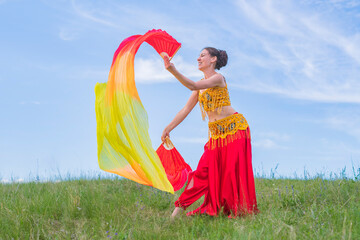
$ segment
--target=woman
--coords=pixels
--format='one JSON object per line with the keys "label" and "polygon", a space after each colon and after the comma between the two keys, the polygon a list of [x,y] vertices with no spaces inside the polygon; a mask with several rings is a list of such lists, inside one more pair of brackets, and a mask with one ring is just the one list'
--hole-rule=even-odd
{"label": "woman", "polygon": [[176,126],[181,123],[199,101],[204,121],[206,114],[209,120],[209,140],[204,147],[204,152],[199,162],[197,169],[189,174],[188,182],[184,191],[175,203],[176,207],[172,214],[172,219],[182,210],[188,207],[202,196],[205,195],[204,203],[197,209],[186,214],[188,215],[199,214],[218,215],[221,210],[229,217],[234,217],[258,212],[255,191],[255,187],[251,159],[251,154],[250,131],[245,118],[234,110],[231,106],[225,78],[220,73],[215,72],[227,64],[227,55],[225,51],[219,50],[211,47],[207,47],[202,50],[198,59],[198,69],[203,72],[204,78],[199,81],[195,82],[189,79],[180,73],[170,61],[168,56],[164,56],[164,64],[166,69],[172,74],[186,87],[192,91],[192,93],[184,108],[180,111],[164,130],[161,137],[162,142]]}

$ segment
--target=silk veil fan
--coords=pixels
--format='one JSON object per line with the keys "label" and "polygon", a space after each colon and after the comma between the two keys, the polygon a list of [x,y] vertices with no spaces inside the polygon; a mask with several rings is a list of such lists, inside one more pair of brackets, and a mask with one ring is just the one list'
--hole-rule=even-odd
{"label": "silk veil fan", "polygon": [[151,30],[143,35],[133,35],[123,40],[115,52],[111,66],[107,83],[97,83],[95,87],[95,105],[97,125],[98,159],[99,165],[102,170],[109,172],[114,173],[142,184],[152,186],[161,190],[173,193],[173,187],[167,178],[164,168],[158,156],[152,146],[150,137],[148,133],[149,126],[147,113],[140,99],[135,83],[134,62],[135,56],[141,44],[146,41],[149,44],[161,55],[168,54],[171,59],[182,45],[166,32],[162,30]]}

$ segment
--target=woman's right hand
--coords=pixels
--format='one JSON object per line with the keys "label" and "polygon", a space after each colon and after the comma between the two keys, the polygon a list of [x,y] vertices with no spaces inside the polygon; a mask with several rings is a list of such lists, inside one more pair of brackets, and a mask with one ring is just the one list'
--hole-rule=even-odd
{"label": "woman's right hand", "polygon": [[175,68],[174,64],[170,62],[170,59],[167,53],[165,53],[162,55],[163,57],[165,69],[171,72],[171,71],[175,69]]}
{"label": "woman's right hand", "polygon": [[170,137],[169,134],[170,132],[166,127],[163,131],[161,138],[161,141],[164,142],[166,137]]}

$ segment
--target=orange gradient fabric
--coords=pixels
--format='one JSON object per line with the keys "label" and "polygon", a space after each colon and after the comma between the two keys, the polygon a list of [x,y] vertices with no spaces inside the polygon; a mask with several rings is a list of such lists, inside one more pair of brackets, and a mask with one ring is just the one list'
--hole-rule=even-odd
{"label": "orange gradient fabric", "polygon": [[135,35],[125,39],[115,52],[112,63],[107,83],[97,83],[95,87],[95,94],[96,96],[95,105],[97,125],[98,159],[99,165],[102,170],[109,172],[114,173],[142,184],[152,186],[161,190],[173,193],[174,191],[171,184],[168,180],[164,169],[158,156],[152,146],[150,137],[148,133],[149,126],[147,112],[142,104],[136,88],[134,69],[134,62],[135,56],[141,44],[145,41],[152,46],[160,55],[166,53],[172,58],[181,46],[181,44],[163,30],[152,30],[143,35]]}

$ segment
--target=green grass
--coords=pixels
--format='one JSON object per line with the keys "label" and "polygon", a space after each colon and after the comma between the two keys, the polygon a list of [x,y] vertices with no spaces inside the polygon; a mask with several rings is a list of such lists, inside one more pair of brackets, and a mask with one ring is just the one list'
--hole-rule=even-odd
{"label": "green grass", "polygon": [[[326,180],[320,178],[303,180],[255,178],[258,206],[260,211],[258,215],[235,219],[229,219],[223,216],[217,217],[201,216],[187,217],[183,215],[171,223],[169,217],[174,207],[174,202],[182,191],[178,192],[174,195],[162,192],[153,188],[141,185],[125,179],[85,180],[39,183],[34,182],[24,183],[0,184],[0,239],[111,239],[169,239],[360,239],[360,181],[344,179]],[[194,209],[201,204],[201,199],[188,210]]]}

